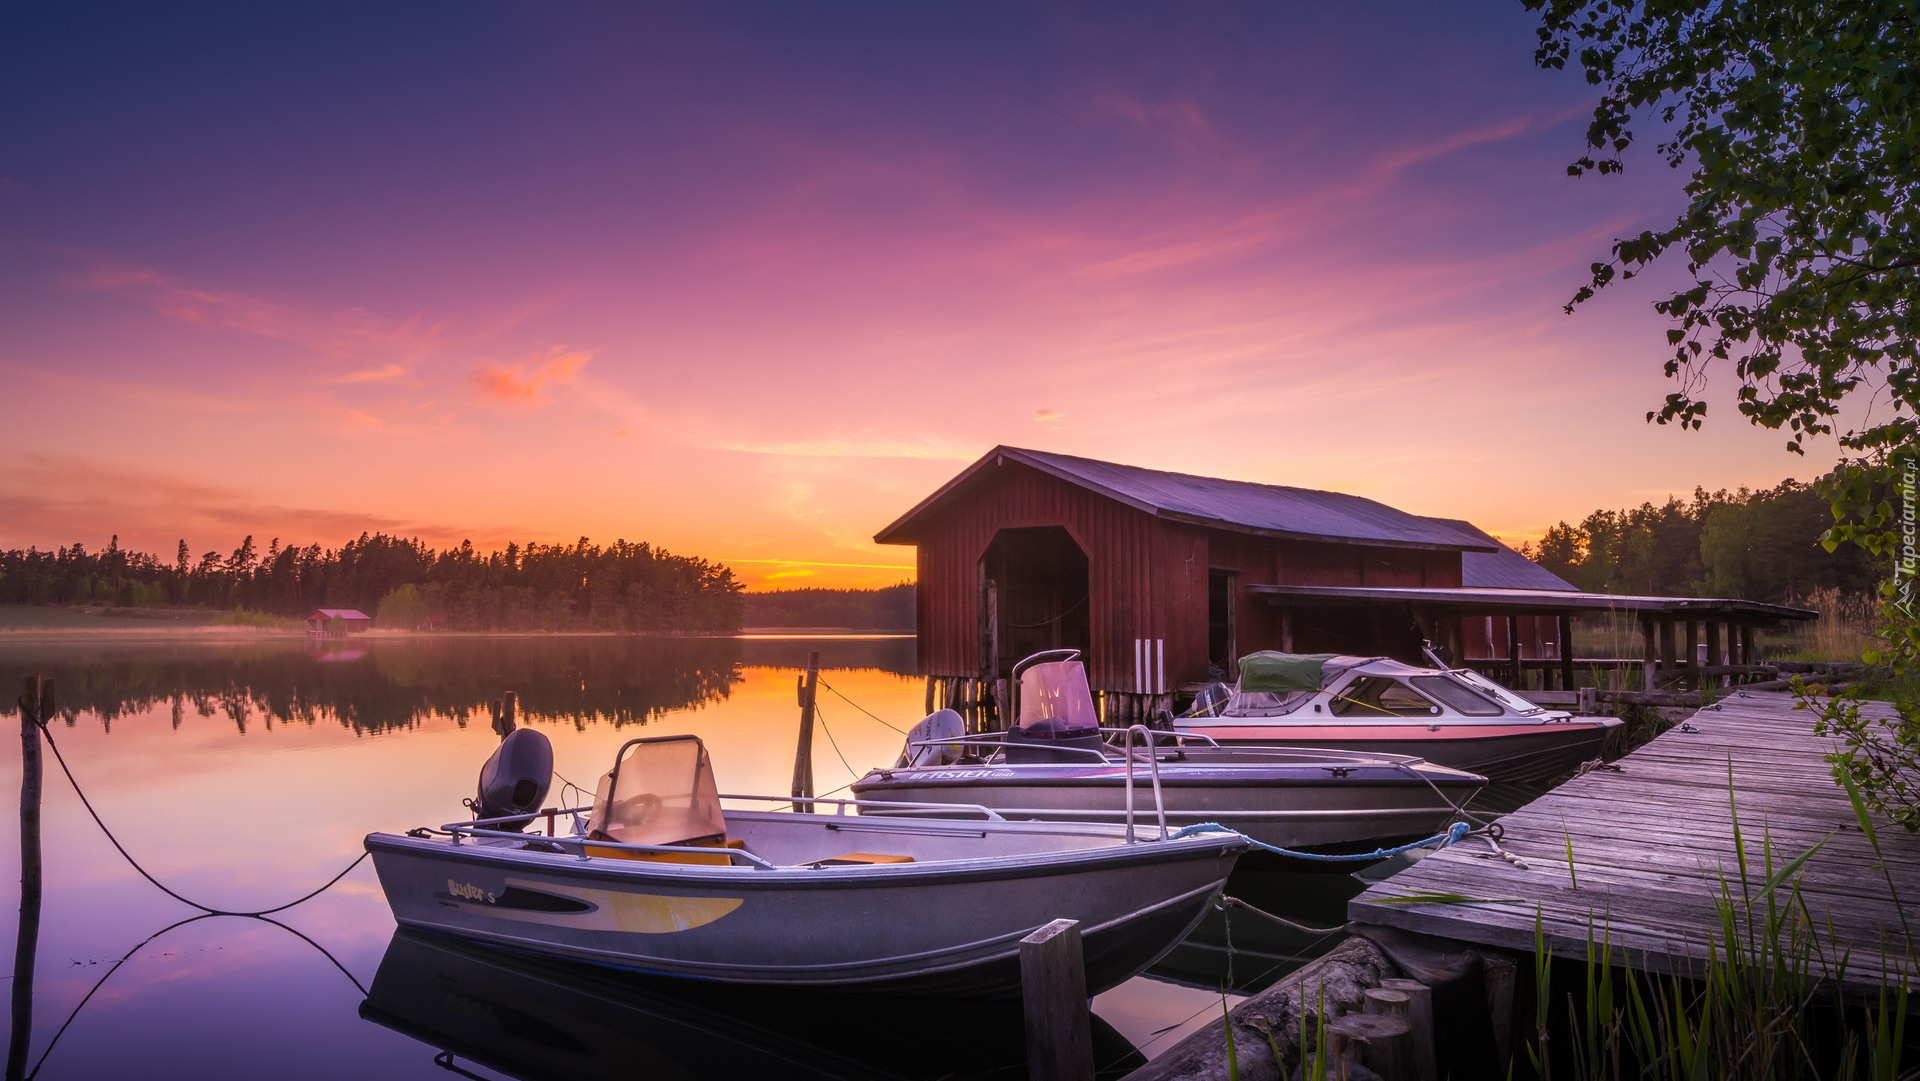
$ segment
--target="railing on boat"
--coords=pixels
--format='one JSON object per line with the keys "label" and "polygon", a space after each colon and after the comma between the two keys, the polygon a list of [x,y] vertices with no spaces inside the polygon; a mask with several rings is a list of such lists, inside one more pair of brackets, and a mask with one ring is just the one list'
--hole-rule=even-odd
{"label": "railing on boat", "polygon": [[[592,813],[592,805],[547,809],[531,814],[517,814],[443,825],[441,829],[457,846],[463,837],[497,839],[549,845],[558,852],[572,852],[581,859],[593,858],[588,848],[642,853],[695,854],[726,856],[730,864],[738,860],[759,869],[773,870],[779,867],[743,849],[630,843],[611,840],[597,840],[575,835],[562,836],[553,831],[554,821],[561,816],[576,816]],[[989,822],[1007,821],[993,809],[977,804],[950,803],[932,804],[895,801],[811,797],[798,799],[792,797],[721,793],[721,800],[749,800],[800,805],[824,803],[836,805],[835,817],[847,817],[847,808],[885,808],[923,812],[931,808],[946,812],[961,811],[976,813]],[[550,832],[543,835],[486,827],[525,823],[545,817]]]}
{"label": "railing on boat", "polygon": [[1146,742],[1146,758],[1149,763],[1152,787],[1159,830],[1159,839],[1164,841],[1168,835],[1163,797],[1159,773],[1159,756],[1154,753],[1154,736],[1144,725],[1133,725],[1126,730],[1122,749],[1127,763],[1125,787],[1126,819],[1126,838],[1131,844],[1135,839],[1134,778],[1136,761],[1133,741],[1136,731]]}
{"label": "railing on boat", "polygon": [[[1135,771],[1143,756],[1148,765],[1160,839],[1165,840],[1169,834],[1159,773],[1160,756],[1154,750],[1168,737],[1177,748],[1192,738],[1218,750],[1219,743],[1210,736],[1151,731],[1144,725],[1136,724],[1124,729],[1098,728],[1102,736],[1117,735],[1122,738],[1119,752],[1125,765],[1126,840],[1130,843],[1136,840],[1134,797]],[[909,741],[907,747],[954,746],[981,746],[1005,749],[1014,744],[994,734],[977,734],[929,740]],[[1110,764],[1109,745],[1099,748],[1043,744],[1016,744],[1025,747],[1041,746],[1056,754],[1085,755],[1102,765]],[[1136,732],[1144,743],[1144,756],[1137,754],[1134,744]],[[914,804],[915,813],[926,813],[924,808],[942,805]]]}

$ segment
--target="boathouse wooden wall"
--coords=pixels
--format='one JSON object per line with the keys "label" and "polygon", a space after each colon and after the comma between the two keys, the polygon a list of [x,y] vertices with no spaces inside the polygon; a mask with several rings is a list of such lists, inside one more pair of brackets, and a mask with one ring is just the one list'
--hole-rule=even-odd
{"label": "boathouse wooden wall", "polygon": [[1245,591],[1247,585],[1461,586],[1460,553],[1362,544],[1293,541],[1163,519],[1018,462],[1004,460],[956,491],[915,526],[918,656],[923,674],[944,677],[982,677],[980,561],[1001,529],[1062,526],[1088,557],[1089,677],[1096,690],[1132,691],[1134,638],[1165,639],[1168,685],[1203,681],[1208,675],[1208,572],[1233,571],[1236,653],[1283,647],[1278,609]]}

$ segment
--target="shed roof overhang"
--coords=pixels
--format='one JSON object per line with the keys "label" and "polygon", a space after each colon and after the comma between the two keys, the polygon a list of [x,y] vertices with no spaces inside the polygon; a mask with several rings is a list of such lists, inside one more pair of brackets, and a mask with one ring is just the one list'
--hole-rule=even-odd
{"label": "shed roof overhang", "polygon": [[[917,544],[926,514],[971,484],[986,471],[1011,460],[1160,519],[1244,534],[1310,542],[1457,552],[1499,552],[1499,543],[1462,523],[1416,516],[1358,496],[1172,473],[999,445],[874,536],[877,544]],[[1251,521],[1234,517],[1235,496],[1259,503],[1266,511]],[[1274,518],[1274,503],[1293,511],[1279,517],[1298,520],[1300,525]]]}
{"label": "shed roof overhang", "polygon": [[1716,617],[1738,622],[1769,620],[1811,620],[1819,613],[1794,607],[1737,599],[1617,595],[1551,590],[1426,587],[1419,588],[1286,585],[1249,585],[1246,592],[1267,599],[1270,604],[1294,606],[1319,603],[1415,606],[1437,613],[1460,615],[1512,614],[1571,614],[1590,611],[1620,611],[1658,619],[1702,619]]}

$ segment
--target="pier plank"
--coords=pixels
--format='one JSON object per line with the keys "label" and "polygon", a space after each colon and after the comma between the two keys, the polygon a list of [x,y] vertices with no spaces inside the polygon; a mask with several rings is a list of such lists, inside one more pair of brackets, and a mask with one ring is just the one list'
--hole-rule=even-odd
{"label": "pier plank", "polygon": [[[1821,946],[1847,955],[1841,979],[1846,992],[1870,997],[1888,979],[1907,979],[1914,949],[1900,908],[1920,905],[1920,838],[1876,823],[1881,852],[1875,853],[1823,757],[1833,740],[1813,734],[1813,717],[1788,694],[1741,691],[1703,710],[1617,763],[1623,768],[1584,773],[1501,819],[1504,849],[1525,862],[1524,869],[1500,858],[1479,838],[1441,851],[1363,892],[1349,903],[1350,919],[1490,946],[1532,951],[1537,928],[1557,954],[1581,954],[1603,935],[1617,962],[1655,971],[1692,971],[1722,933],[1716,901],[1723,889],[1743,892],[1733,831],[1735,810],[1748,859],[1746,890],[1758,899],[1764,884],[1766,846],[1771,845],[1775,868],[1818,845],[1798,880],[1800,894],[1821,929]],[[1407,902],[1422,893],[1474,897],[1471,903]]]}

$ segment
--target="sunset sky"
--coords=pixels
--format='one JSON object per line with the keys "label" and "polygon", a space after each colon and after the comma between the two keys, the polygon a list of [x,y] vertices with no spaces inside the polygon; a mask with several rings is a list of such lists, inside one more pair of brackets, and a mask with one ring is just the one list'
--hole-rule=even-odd
{"label": "sunset sky", "polygon": [[1533,68],[1534,24],[1516,2],[1450,4],[686,5],[392,4],[6,7],[0,26],[0,546],[120,543],[154,552],[232,550],[242,536],[335,546],[367,529],[417,535],[432,544],[627,538],[729,562],[754,586],[882,585],[911,576],[912,549],[874,546],[872,534],[997,443],[1197,473],[1359,493],[1414,512],[1465,518],[1514,541],[1593,508],[1822,473],[1838,452],[1817,440],[1804,460],[1736,416],[1723,372],[1704,433],[1645,424],[1665,393],[1663,324],[1650,304],[1679,266],[1633,281],[1568,317],[1560,308],[1611,240],[1672,217],[1684,178],[1642,153],[1624,177],[1569,179],[1594,92],[1575,74]]}

